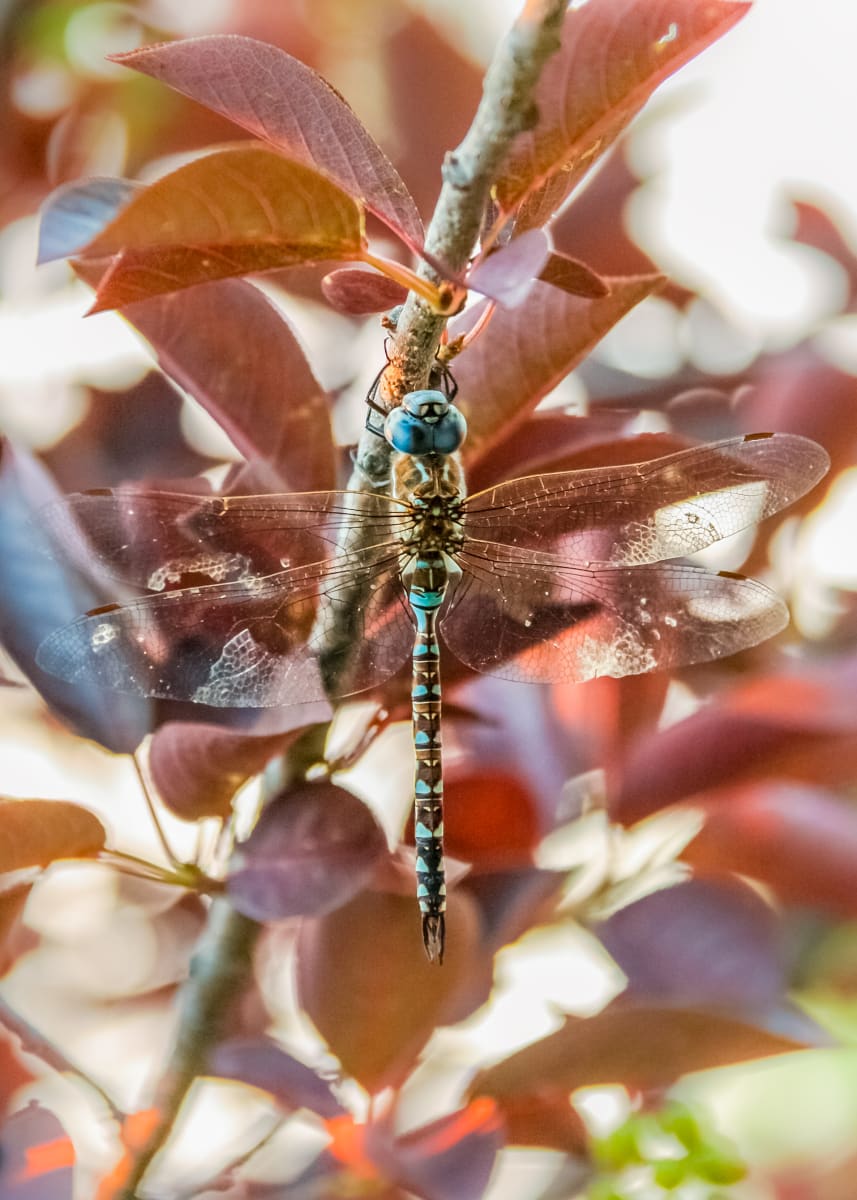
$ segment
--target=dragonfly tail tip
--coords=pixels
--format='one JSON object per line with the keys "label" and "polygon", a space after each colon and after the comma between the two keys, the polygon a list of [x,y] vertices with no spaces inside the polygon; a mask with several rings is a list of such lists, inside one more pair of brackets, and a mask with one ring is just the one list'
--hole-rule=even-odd
{"label": "dragonfly tail tip", "polygon": [[422,929],[425,951],[430,962],[438,961],[439,966],[443,962],[445,943],[445,918],[442,914],[427,914],[423,915]]}

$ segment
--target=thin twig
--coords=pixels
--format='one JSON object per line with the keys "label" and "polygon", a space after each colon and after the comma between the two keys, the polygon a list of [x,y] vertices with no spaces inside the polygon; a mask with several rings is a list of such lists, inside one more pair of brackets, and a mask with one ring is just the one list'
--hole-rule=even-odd
{"label": "thin twig", "polygon": [[139,758],[139,748],[132,756],[136,774],[153,824],[160,843],[168,860],[173,867],[177,867],[181,865],[171,848],[159,820],[146,776]]}

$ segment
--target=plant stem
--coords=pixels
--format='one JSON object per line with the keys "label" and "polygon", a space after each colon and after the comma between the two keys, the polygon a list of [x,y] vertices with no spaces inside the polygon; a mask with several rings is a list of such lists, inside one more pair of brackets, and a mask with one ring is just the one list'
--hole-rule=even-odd
{"label": "plant stem", "polygon": [[[536,84],[547,59],[560,48],[560,32],[568,0],[526,0],[523,11],[500,46],[484,80],[482,98],[469,130],[458,148],[448,153],[443,166],[443,186],[426,236],[426,251],[458,278],[463,274],[478,239],[491,188],[515,136],[535,125],[538,115],[533,97]],[[399,318],[388,368],[381,382],[382,399],[397,403],[406,392],[426,386],[447,317],[434,311],[421,297],[412,291]],[[356,459],[372,480],[378,477],[379,438],[364,433]],[[443,280],[434,269],[422,261],[417,273],[437,284]]]}
{"label": "plant stem", "polygon": [[224,1023],[232,1006],[240,997],[252,975],[252,954],[263,926],[237,912],[226,897],[219,897],[212,902],[205,931],[192,960],[190,977],[181,994],[176,1036],[168,1069],[159,1082],[155,1102],[158,1113],[158,1124],[137,1156],[124,1188],[116,1200],[136,1200],[138,1187],[151,1162],[167,1140],[186,1095],[196,1078],[204,1073],[211,1048],[220,1039]]}

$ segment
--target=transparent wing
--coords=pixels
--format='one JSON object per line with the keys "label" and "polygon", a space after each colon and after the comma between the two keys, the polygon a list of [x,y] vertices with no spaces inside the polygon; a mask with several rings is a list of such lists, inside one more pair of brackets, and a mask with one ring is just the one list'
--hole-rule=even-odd
{"label": "transparent wing", "polygon": [[651,563],[692,554],[776,512],[809,491],[827,471],[830,459],[822,448],[808,439],[788,434],[758,434],[692,448],[649,462],[520,478],[471,496],[464,502],[464,529],[468,536],[539,550],[567,562]]}
{"label": "transparent wing", "polygon": [[341,556],[328,563],[315,563],[261,578],[183,589],[93,611],[50,635],[38,650],[38,663],[44,669],[71,682],[88,681],[121,691],[225,707],[264,707],[295,704],[354,693],[382,682],[401,667],[413,644],[413,626],[400,583],[398,555],[387,547]]}
{"label": "transparent wing", "polygon": [[407,519],[408,508],[390,497],[352,492],[328,492],[226,497],[151,491],[130,487],[103,489],[71,495],[43,510],[39,517],[58,554],[83,566],[95,563],[112,576],[157,591],[174,586],[203,585],[243,580],[330,557],[352,531],[360,530],[361,540],[372,545],[393,540]]}
{"label": "transparent wing", "polygon": [[738,575],[675,563],[623,567],[614,565],[570,566],[538,553],[474,540],[456,558],[463,572],[440,623],[446,645],[464,663],[477,671],[528,682],[577,682],[604,675],[618,677],[717,659],[760,642],[780,631],[788,623],[788,611],[780,598],[761,583]]}

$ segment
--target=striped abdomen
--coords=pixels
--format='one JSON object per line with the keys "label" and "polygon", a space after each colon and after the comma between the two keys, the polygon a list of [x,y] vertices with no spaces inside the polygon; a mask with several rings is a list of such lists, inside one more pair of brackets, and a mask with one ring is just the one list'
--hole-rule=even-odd
{"label": "striped abdomen", "polygon": [[447,583],[447,569],[442,554],[429,553],[416,557],[410,578],[409,601],[417,624],[413,653],[412,711],[415,754],[415,786],[414,791],[417,894],[422,916],[423,940],[429,959],[442,961],[444,948],[446,895],[443,859],[443,785],[441,751],[441,690],[439,649],[436,632],[437,613],[443,601]]}

